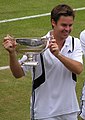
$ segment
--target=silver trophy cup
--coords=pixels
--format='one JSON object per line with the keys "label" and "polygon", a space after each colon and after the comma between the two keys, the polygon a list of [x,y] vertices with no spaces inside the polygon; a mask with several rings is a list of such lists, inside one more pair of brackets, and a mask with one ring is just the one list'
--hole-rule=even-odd
{"label": "silver trophy cup", "polygon": [[39,64],[38,63],[35,59],[35,56],[43,52],[47,49],[46,45],[47,45],[48,38],[16,38],[17,48],[16,46],[16,51],[19,53],[23,54],[27,56],[27,60],[23,62],[23,65],[35,66]]}

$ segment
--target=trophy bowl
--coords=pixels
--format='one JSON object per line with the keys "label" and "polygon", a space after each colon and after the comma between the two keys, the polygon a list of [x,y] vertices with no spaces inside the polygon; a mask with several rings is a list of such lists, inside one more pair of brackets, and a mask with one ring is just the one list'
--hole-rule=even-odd
{"label": "trophy bowl", "polygon": [[35,66],[39,63],[35,60],[35,56],[45,51],[47,48],[46,49],[47,41],[49,39],[45,38],[16,38],[17,48],[16,46],[16,51],[19,53],[23,54],[27,56],[27,60],[23,62],[23,65]]}

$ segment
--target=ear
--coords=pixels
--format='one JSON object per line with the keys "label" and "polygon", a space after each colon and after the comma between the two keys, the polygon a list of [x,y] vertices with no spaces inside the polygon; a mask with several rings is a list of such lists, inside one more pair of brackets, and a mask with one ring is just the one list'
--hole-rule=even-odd
{"label": "ear", "polygon": [[53,27],[57,24],[56,23],[52,18],[51,23]]}

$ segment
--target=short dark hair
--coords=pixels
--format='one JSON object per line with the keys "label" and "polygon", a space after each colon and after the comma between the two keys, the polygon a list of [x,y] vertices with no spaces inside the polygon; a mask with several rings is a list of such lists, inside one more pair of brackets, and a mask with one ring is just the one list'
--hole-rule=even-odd
{"label": "short dark hair", "polygon": [[56,23],[58,21],[61,16],[72,16],[74,20],[75,16],[75,11],[69,6],[65,4],[61,4],[57,6],[52,9],[51,14],[51,20],[52,22],[52,18]]}

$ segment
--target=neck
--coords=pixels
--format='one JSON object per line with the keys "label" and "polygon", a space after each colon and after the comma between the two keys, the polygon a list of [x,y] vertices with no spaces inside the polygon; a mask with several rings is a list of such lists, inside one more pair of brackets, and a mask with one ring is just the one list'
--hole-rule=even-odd
{"label": "neck", "polygon": [[53,30],[50,32],[50,35],[54,37],[55,40],[56,38],[56,42],[58,45],[60,50],[61,50],[65,42],[65,39],[62,39],[58,37],[58,34],[57,36]]}
{"label": "neck", "polygon": [[60,50],[61,50],[64,45],[65,41],[66,40],[58,40],[55,38],[56,39],[56,43],[57,43]]}

